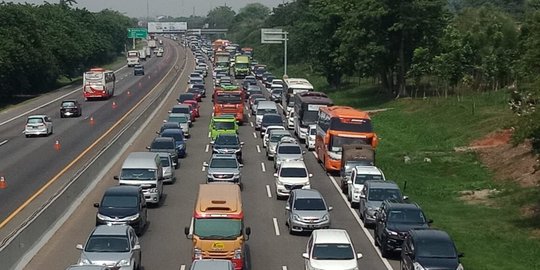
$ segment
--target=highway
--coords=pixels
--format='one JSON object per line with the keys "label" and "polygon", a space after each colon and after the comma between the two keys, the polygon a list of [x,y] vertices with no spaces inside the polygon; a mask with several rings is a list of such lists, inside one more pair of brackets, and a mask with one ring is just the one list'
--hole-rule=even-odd
{"label": "highway", "polygon": [[[201,116],[194,124],[187,147],[188,156],[180,161],[181,165],[176,172],[178,180],[175,184],[165,186],[165,202],[159,207],[149,209],[149,224],[145,233],[140,237],[142,250],[142,263],[145,270],[160,269],[189,269],[191,262],[191,240],[186,239],[183,228],[190,224],[199,183],[205,183],[206,174],[202,163],[208,160],[211,154],[208,135],[208,125],[212,112],[211,99],[212,79],[209,75],[206,80],[208,97],[201,102]],[[252,227],[252,233],[247,244],[248,250],[247,269],[283,270],[304,268],[302,254],[305,250],[308,235],[289,235],[285,223],[285,201],[276,200],[275,194],[272,162],[267,160],[261,140],[250,123],[254,121],[254,116],[240,128],[240,138],[245,144],[243,149],[244,165],[241,177],[245,187],[242,192],[245,215],[245,225]],[[88,235],[94,227],[96,210],[93,206],[93,202],[98,202],[106,188],[116,184],[112,177],[118,174],[121,164],[130,151],[145,151],[145,147],[151,142],[170,108],[174,105],[176,96],[186,88],[187,77],[194,66],[193,56],[188,52],[188,60],[185,72],[181,73],[178,85],[163,105],[159,106],[156,114],[142,131],[130,144],[126,151],[114,164],[92,192],[87,196],[63,225],[42,247],[24,269],[64,269],[68,266],[77,262],[80,252],[74,248],[77,243],[84,243]],[[363,258],[359,260],[360,269],[378,270],[399,268],[399,262],[394,260],[389,262],[381,258],[358,218],[357,211],[351,211],[333,178],[328,176],[316,160],[312,153],[306,151],[305,162],[309,170],[314,176],[311,180],[311,185],[322,193],[328,204],[335,208],[331,213],[332,227],[346,229],[352,238],[356,251],[363,254]],[[41,144],[45,151],[55,154],[52,145],[53,138],[47,138],[48,142]],[[126,85],[136,84],[132,77]],[[66,164],[50,164],[59,168]]]}

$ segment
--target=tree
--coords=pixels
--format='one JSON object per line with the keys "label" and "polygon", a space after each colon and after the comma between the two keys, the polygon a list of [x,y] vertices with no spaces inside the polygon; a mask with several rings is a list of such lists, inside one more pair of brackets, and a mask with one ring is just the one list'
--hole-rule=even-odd
{"label": "tree", "polygon": [[208,12],[206,21],[205,21],[209,26],[209,28],[214,28],[225,29],[229,28],[234,19],[235,13],[231,8],[232,7],[224,6],[220,6],[213,9]]}

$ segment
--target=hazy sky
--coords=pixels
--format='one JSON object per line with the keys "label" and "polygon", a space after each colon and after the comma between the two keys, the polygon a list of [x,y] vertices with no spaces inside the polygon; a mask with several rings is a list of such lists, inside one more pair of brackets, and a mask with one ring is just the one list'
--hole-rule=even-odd
{"label": "hazy sky", "polygon": [[[162,15],[167,15],[175,17],[193,15],[206,15],[209,10],[215,7],[225,5],[232,7],[236,11],[249,3],[257,2],[272,8],[283,2],[287,2],[287,0],[76,0],[78,4],[75,6],[82,8],[86,8],[91,11],[99,11],[106,8],[119,11],[131,17],[145,17],[147,13],[147,2],[149,7],[149,13],[151,17]],[[6,0],[6,2],[25,3],[23,2],[38,4],[46,2],[42,0]],[[48,0],[52,3],[57,2],[57,0]]]}

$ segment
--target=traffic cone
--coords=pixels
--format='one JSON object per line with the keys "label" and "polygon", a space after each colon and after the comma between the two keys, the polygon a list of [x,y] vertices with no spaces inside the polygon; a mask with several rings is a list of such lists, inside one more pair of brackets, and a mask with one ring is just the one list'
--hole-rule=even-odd
{"label": "traffic cone", "polygon": [[90,124],[92,127],[95,123],[95,121],[92,115],[90,118]]}
{"label": "traffic cone", "polygon": [[0,177],[0,189],[5,189],[7,188],[7,184],[4,177]]}
{"label": "traffic cone", "polygon": [[112,107],[114,110],[117,106],[116,102],[114,100],[112,103]]}
{"label": "traffic cone", "polygon": [[56,140],[55,143],[54,147],[56,151],[60,151],[61,147],[61,146],[58,140]]}

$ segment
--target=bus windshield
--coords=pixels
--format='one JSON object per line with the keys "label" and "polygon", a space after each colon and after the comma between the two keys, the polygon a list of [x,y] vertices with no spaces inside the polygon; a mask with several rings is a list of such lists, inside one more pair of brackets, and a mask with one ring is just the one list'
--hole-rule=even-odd
{"label": "bus windshield", "polygon": [[222,103],[231,104],[241,104],[242,102],[241,95],[239,94],[228,93],[224,93],[222,94],[218,94],[217,97],[217,103],[222,104]]}
{"label": "bus windshield", "polygon": [[339,119],[341,118],[333,117],[330,122],[330,129],[337,131],[353,132],[364,133],[372,133],[373,131],[371,121],[370,119],[349,119],[345,118]]}
{"label": "bus windshield", "polygon": [[238,219],[216,218],[210,218],[206,219],[195,219],[193,233],[202,239],[235,239],[241,235],[242,221]]}

